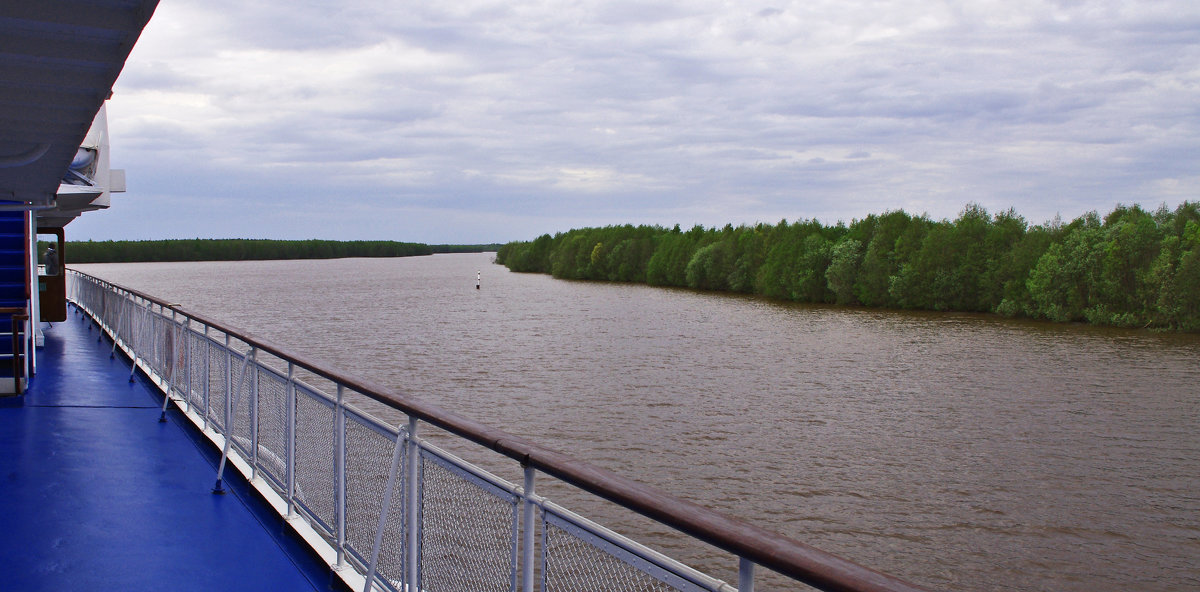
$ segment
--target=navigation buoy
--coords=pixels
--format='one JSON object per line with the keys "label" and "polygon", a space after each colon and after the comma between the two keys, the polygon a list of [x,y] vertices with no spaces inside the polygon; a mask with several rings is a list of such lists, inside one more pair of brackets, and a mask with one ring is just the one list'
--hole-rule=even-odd
{"label": "navigation buoy", "polygon": [[481,271],[477,271],[477,276],[476,289],[478,290],[480,289],[481,279]]}

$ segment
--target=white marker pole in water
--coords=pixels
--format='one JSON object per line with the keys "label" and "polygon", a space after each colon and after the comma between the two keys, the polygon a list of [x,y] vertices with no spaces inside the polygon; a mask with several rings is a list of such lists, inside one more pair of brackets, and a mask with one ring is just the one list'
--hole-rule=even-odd
{"label": "white marker pole in water", "polygon": [[481,271],[477,271],[477,277],[476,290],[480,289],[481,279]]}

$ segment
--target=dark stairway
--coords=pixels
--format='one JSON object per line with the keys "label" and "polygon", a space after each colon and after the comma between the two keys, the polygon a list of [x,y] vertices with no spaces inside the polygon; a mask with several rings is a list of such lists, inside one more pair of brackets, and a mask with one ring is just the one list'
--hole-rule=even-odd
{"label": "dark stairway", "polygon": [[[24,211],[0,211],[0,310],[18,308],[26,311],[27,300],[26,291],[26,272],[25,230]],[[13,366],[12,312],[0,312],[0,394],[14,393]],[[18,349],[20,349],[22,340],[18,340]]]}

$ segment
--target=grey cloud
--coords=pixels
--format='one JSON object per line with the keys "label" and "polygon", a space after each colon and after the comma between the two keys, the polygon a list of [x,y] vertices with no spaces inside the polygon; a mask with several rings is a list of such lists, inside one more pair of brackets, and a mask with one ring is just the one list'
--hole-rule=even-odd
{"label": "grey cloud", "polygon": [[611,26],[623,26],[655,24],[696,15],[698,9],[690,9],[683,5],[660,2],[653,2],[621,0],[599,3],[593,13],[596,22]]}
{"label": "grey cloud", "polygon": [[128,70],[122,73],[119,86],[113,92],[119,92],[135,90],[186,90],[198,88],[204,81],[198,77],[172,65],[164,61],[148,61],[139,68]]}
{"label": "grey cloud", "polygon": [[[1060,207],[1069,219],[1085,209],[1107,210],[1117,201],[1178,199],[1153,189],[1161,179],[1192,178],[1200,124],[1194,66],[1200,58],[1196,9],[1182,1],[1129,13],[1071,4],[1036,6],[1008,14],[1005,6],[963,4],[957,11],[931,6],[790,5],[782,8],[704,3],[582,3],[550,10],[518,2],[431,4],[385,2],[214,4],[180,2],[161,7],[157,19],[181,6],[209,15],[202,38],[190,39],[184,22],[168,47],[195,51],[133,59],[120,80],[126,94],[151,106],[156,92],[205,105],[142,117],[114,105],[111,126],[133,188],[194,199],[169,182],[182,176],[199,184],[205,174],[224,179],[212,193],[242,200],[247,212],[265,212],[280,194],[315,212],[329,207],[329,232],[354,225],[327,194],[355,195],[376,212],[400,215],[395,225],[361,224],[394,238],[473,242],[478,226],[436,228],[437,215],[456,220],[517,211],[499,241],[567,229],[547,225],[637,222],[705,224],[818,216],[831,221],[910,206],[951,218],[969,201],[997,210],[1013,206],[1032,221],[1042,221],[1049,207]],[[249,61],[233,65],[216,57],[231,50]],[[211,159],[188,173],[185,154]],[[282,79],[258,68],[288,67]],[[332,62],[340,51],[360,62]]]}

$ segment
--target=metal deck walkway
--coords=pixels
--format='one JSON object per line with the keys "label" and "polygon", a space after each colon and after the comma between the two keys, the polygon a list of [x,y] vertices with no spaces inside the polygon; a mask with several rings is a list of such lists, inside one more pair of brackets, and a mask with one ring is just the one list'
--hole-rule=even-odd
{"label": "metal deck walkway", "polygon": [[229,495],[212,495],[217,454],[174,409],[165,424],[158,421],[161,399],[141,375],[131,384],[129,360],[120,354],[110,360],[111,341],[97,341],[98,329],[70,314],[67,321],[45,329],[45,347],[22,408],[0,408],[0,581],[0,590],[326,590],[332,586],[331,571],[291,536],[285,524],[250,493],[234,471],[226,471]]}

